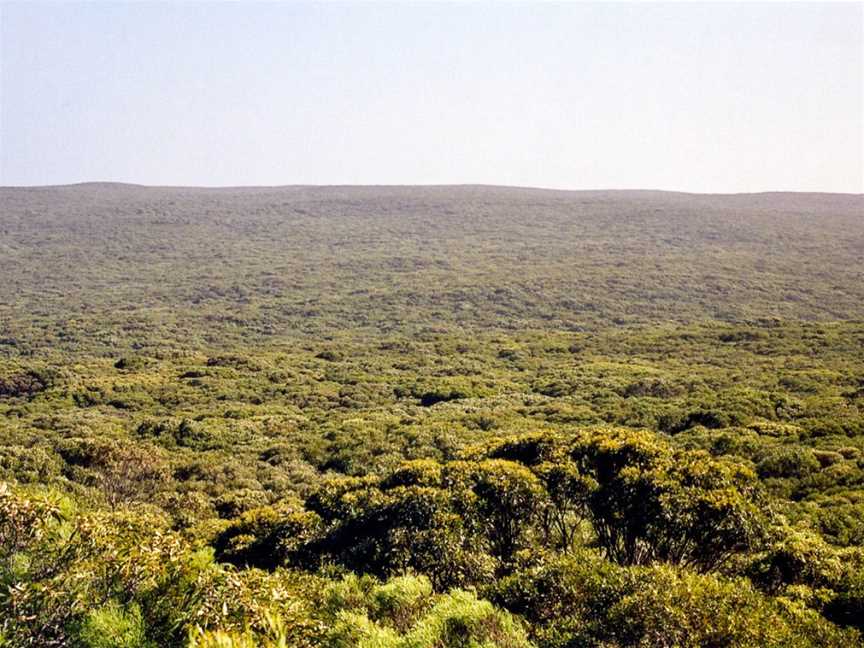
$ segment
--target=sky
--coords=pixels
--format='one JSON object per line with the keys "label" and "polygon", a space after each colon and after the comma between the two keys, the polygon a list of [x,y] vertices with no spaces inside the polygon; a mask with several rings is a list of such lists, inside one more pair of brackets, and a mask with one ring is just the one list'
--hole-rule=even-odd
{"label": "sky", "polygon": [[490,184],[579,189],[657,189],[723,193],[780,190],[864,193],[864,3],[671,4],[419,3],[18,3],[0,3],[0,185],[37,185],[112,180],[157,185],[418,184]]}

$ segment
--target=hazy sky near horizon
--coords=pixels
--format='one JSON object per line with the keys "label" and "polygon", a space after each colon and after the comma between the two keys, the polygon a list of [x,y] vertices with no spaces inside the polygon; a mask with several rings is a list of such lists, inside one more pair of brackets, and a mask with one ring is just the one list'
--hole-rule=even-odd
{"label": "hazy sky near horizon", "polygon": [[54,184],[108,180],[164,185],[397,184],[482,183],[579,189],[644,188],[708,192],[741,192],[771,190],[864,192],[864,4],[538,4],[89,3],[1,3],[0,16],[0,185]]}

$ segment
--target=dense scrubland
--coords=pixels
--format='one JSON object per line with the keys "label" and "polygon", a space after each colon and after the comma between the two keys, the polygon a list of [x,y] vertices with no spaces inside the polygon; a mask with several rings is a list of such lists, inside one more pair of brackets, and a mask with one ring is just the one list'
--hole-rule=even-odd
{"label": "dense scrubland", "polygon": [[398,648],[574,648],[578,646],[849,646],[862,644],[864,598],[864,197],[826,194],[693,195],[655,192],[561,192],[472,186],[190,189],[93,184],[64,187],[0,189],[0,645],[107,648],[264,646]]}

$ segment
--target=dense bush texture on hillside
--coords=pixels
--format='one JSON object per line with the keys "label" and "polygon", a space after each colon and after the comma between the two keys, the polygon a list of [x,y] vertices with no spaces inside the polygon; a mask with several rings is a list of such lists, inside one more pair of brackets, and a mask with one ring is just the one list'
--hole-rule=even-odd
{"label": "dense bush texture on hillside", "polygon": [[864,197],[826,194],[692,195],[655,192],[564,192],[486,187],[180,189],[96,184],[0,192],[0,646],[85,648],[238,647],[369,648],[785,647],[864,646]]}

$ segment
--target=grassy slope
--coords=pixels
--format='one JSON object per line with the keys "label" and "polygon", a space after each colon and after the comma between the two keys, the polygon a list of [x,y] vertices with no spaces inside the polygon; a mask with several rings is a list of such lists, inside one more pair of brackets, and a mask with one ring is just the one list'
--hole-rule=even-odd
{"label": "grassy slope", "polygon": [[862,197],[847,195],[777,194],[710,196],[652,192],[565,192],[485,187],[206,189],[145,188],[123,185],[79,185],[66,188],[0,189],[0,275],[0,324],[21,352],[114,352],[136,345],[198,349],[343,334],[370,336],[438,330],[596,330],[619,325],[770,318],[801,320],[861,319],[864,308],[864,234]]}

